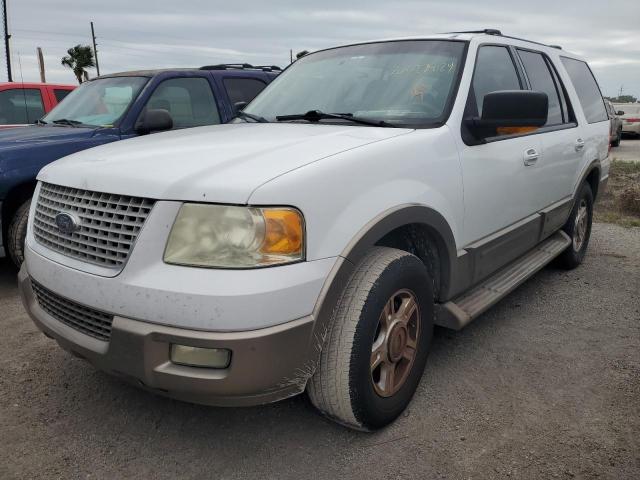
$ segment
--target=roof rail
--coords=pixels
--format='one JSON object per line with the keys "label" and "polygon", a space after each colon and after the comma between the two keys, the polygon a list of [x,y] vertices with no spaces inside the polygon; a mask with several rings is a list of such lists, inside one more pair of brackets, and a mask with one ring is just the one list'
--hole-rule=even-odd
{"label": "roof rail", "polygon": [[460,34],[464,33],[477,34],[482,34],[495,35],[502,36],[502,34],[500,30],[496,29],[484,29],[480,30],[463,31],[449,32],[446,33],[450,33]]}
{"label": "roof rail", "polygon": [[274,65],[256,65],[256,66],[246,63],[238,64],[225,64],[209,65],[200,67],[200,70],[261,70],[267,72],[279,72],[283,70],[279,67]]}
{"label": "roof rail", "polygon": [[562,50],[562,47],[558,45],[549,45],[539,42],[518,37],[503,35],[500,30],[494,29],[485,29],[481,30],[466,31],[452,32],[448,32],[446,33],[459,34],[465,33],[474,34],[483,34],[500,36],[511,39],[523,41],[539,45],[546,46],[557,49]]}

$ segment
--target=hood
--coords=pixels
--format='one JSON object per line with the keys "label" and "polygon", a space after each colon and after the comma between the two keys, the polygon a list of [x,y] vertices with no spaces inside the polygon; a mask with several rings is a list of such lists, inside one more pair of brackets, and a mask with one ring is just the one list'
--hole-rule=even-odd
{"label": "hood", "polygon": [[318,124],[286,123],[237,123],[188,129],[149,135],[106,145],[74,154],[44,168],[37,178],[46,182],[95,191],[160,199],[217,202],[244,204],[257,187],[278,176],[320,159],[368,144],[412,132],[407,129]]}
{"label": "hood", "polygon": [[27,126],[0,130],[0,152],[11,149],[28,147],[35,144],[43,144],[53,142],[60,142],[85,138],[92,137],[96,129],[92,128],[57,126]]}

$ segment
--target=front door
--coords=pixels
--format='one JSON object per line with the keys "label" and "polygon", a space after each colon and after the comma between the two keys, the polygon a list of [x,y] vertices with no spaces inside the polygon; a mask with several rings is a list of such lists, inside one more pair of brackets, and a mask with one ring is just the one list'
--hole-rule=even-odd
{"label": "front door", "polygon": [[[465,216],[464,221],[464,243],[465,247],[504,231],[508,226],[517,231],[520,222],[535,213],[537,208],[534,174],[541,156],[541,146],[540,135],[526,135],[522,136],[496,135],[485,143],[468,145],[461,142],[460,149],[464,189]],[[491,92],[503,90],[519,90],[524,88],[525,84],[516,68],[512,51],[506,46],[486,45],[479,48],[465,116],[481,115],[484,96]]]}

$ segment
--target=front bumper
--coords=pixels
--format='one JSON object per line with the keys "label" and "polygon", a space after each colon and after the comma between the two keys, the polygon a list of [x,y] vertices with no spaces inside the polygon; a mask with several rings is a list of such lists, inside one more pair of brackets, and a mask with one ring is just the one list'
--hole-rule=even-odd
{"label": "front bumper", "polygon": [[[210,332],[159,325],[120,316],[114,316],[110,340],[106,342],[95,339],[62,323],[41,308],[34,293],[26,263],[19,272],[19,286],[24,306],[38,328],[58,342],[63,348],[88,361],[96,367],[156,393],[189,402],[221,406],[246,406],[272,402],[303,392],[314,362],[316,350],[313,341],[314,318],[310,315],[290,322],[257,330],[237,332]],[[169,357],[171,343],[209,348],[226,348],[232,351],[231,364],[225,369],[214,369],[191,367],[173,364]]]}

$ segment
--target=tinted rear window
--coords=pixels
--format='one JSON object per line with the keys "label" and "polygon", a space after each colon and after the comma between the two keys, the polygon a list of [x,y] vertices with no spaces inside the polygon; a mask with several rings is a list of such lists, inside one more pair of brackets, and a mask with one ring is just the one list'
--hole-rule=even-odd
{"label": "tinted rear window", "polygon": [[608,120],[608,116],[605,107],[603,99],[596,81],[591,71],[585,62],[573,59],[562,57],[562,62],[568,73],[575,88],[588,123],[593,123]]}
{"label": "tinted rear window", "polygon": [[546,93],[548,98],[548,117],[546,125],[555,125],[563,123],[563,118],[558,86],[557,88],[546,62],[541,53],[522,50],[518,50],[518,54],[522,61],[528,78],[534,91],[540,91]]}
{"label": "tinted rear window", "polygon": [[248,103],[254,98],[266,87],[266,83],[260,80],[245,78],[224,78],[224,84],[232,104],[233,105],[239,102],[244,102]]}
{"label": "tinted rear window", "polygon": [[72,90],[54,89],[54,94],[58,103],[62,101],[71,91]]}

